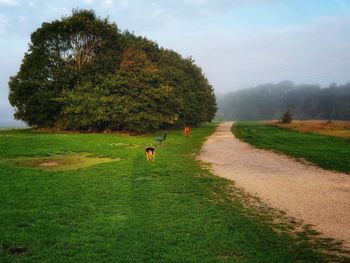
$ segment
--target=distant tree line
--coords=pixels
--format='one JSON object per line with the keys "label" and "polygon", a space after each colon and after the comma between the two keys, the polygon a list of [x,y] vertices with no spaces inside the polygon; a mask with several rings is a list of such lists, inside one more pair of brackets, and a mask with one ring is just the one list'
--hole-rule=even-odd
{"label": "distant tree line", "polygon": [[216,111],[216,99],[212,88],[202,71],[191,58],[183,58],[174,51],[161,48],[154,42],[142,37],[138,37],[128,31],[121,32],[115,24],[96,16],[94,10],[73,10],[72,15],[49,23],[45,23],[32,34],[28,52],[25,55],[19,72],[9,80],[10,91],[9,100],[16,110],[15,118],[25,121],[29,126],[54,128],[62,130],[118,130],[142,132],[161,128],[188,125],[193,125],[212,120]]}
{"label": "distant tree line", "polygon": [[350,120],[350,83],[343,85],[339,85],[333,84],[326,88],[322,88],[318,85],[295,85],[289,81],[284,81],[277,84],[266,84],[251,88],[239,90],[218,97],[218,106],[219,110],[218,115],[225,119],[234,120],[259,120],[280,119],[283,113],[290,109],[293,113],[293,118],[298,119],[319,119]]}

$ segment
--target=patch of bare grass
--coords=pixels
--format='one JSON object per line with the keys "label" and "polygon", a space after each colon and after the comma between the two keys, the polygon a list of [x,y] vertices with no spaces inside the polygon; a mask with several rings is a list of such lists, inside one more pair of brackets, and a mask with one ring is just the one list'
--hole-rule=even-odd
{"label": "patch of bare grass", "polygon": [[90,166],[109,162],[113,161],[117,161],[121,160],[117,158],[98,157],[92,156],[87,153],[70,153],[66,154],[63,154],[44,157],[21,157],[14,159],[9,160],[8,162],[14,165],[19,166],[35,168],[46,170],[54,171],[77,170],[75,169],[85,168]]}
{"label": "patch of bare grass", "polygon": [[313,120],[308,120],[306,121],[294,121],[288,124],[283,124],[279,122],[274,121],[270,121],[266,122],[267,124],[280,127],[282,128],[286,128],[294,130],[301,132],[311,132],[326,135],[344,138],[350,138],[350,121],[335,121]]}

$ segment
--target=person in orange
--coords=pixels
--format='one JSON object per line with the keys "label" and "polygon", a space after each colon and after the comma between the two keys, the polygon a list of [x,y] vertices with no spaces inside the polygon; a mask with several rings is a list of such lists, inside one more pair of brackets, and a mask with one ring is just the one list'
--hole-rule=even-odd
{"label": "person in orange", "polygon": [[190,133],[190,129],[187,125],[185,128],[185,136],[188,137],[189,137]]}

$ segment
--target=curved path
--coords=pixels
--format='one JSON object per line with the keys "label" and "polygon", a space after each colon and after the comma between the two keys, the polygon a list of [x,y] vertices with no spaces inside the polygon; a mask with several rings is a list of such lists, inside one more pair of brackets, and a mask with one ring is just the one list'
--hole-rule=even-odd
{"label": "curved path", "polygon": [[215,175],[235,181],[236,185],[243,188],[248,192],[254,194],[271,206],[285,211],[287,215],[302,220],[306,223],[315,225],[316,229],[329,237],[344,241],[347,247],[350,243],[350,175],[326,170],[314,166],[301,163],[284,155],[277,154],[272,152],[255,148],[235,138],[231,131],[232,122],[226,122],[219,125],[216,131],[208,139],[203,146],[199,159],[210,164]]}

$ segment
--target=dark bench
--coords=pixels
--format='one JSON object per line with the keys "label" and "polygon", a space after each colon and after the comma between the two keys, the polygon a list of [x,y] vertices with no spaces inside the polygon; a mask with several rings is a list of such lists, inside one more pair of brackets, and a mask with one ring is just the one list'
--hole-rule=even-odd
{"label": "dark bench", "polygon": [[167,137],[167,133],[163,133],[163,134],[155,136],[154,138],[154,142],[155,141],[157,146],[160,146],[161,145],[163,141],[165,141]]}

